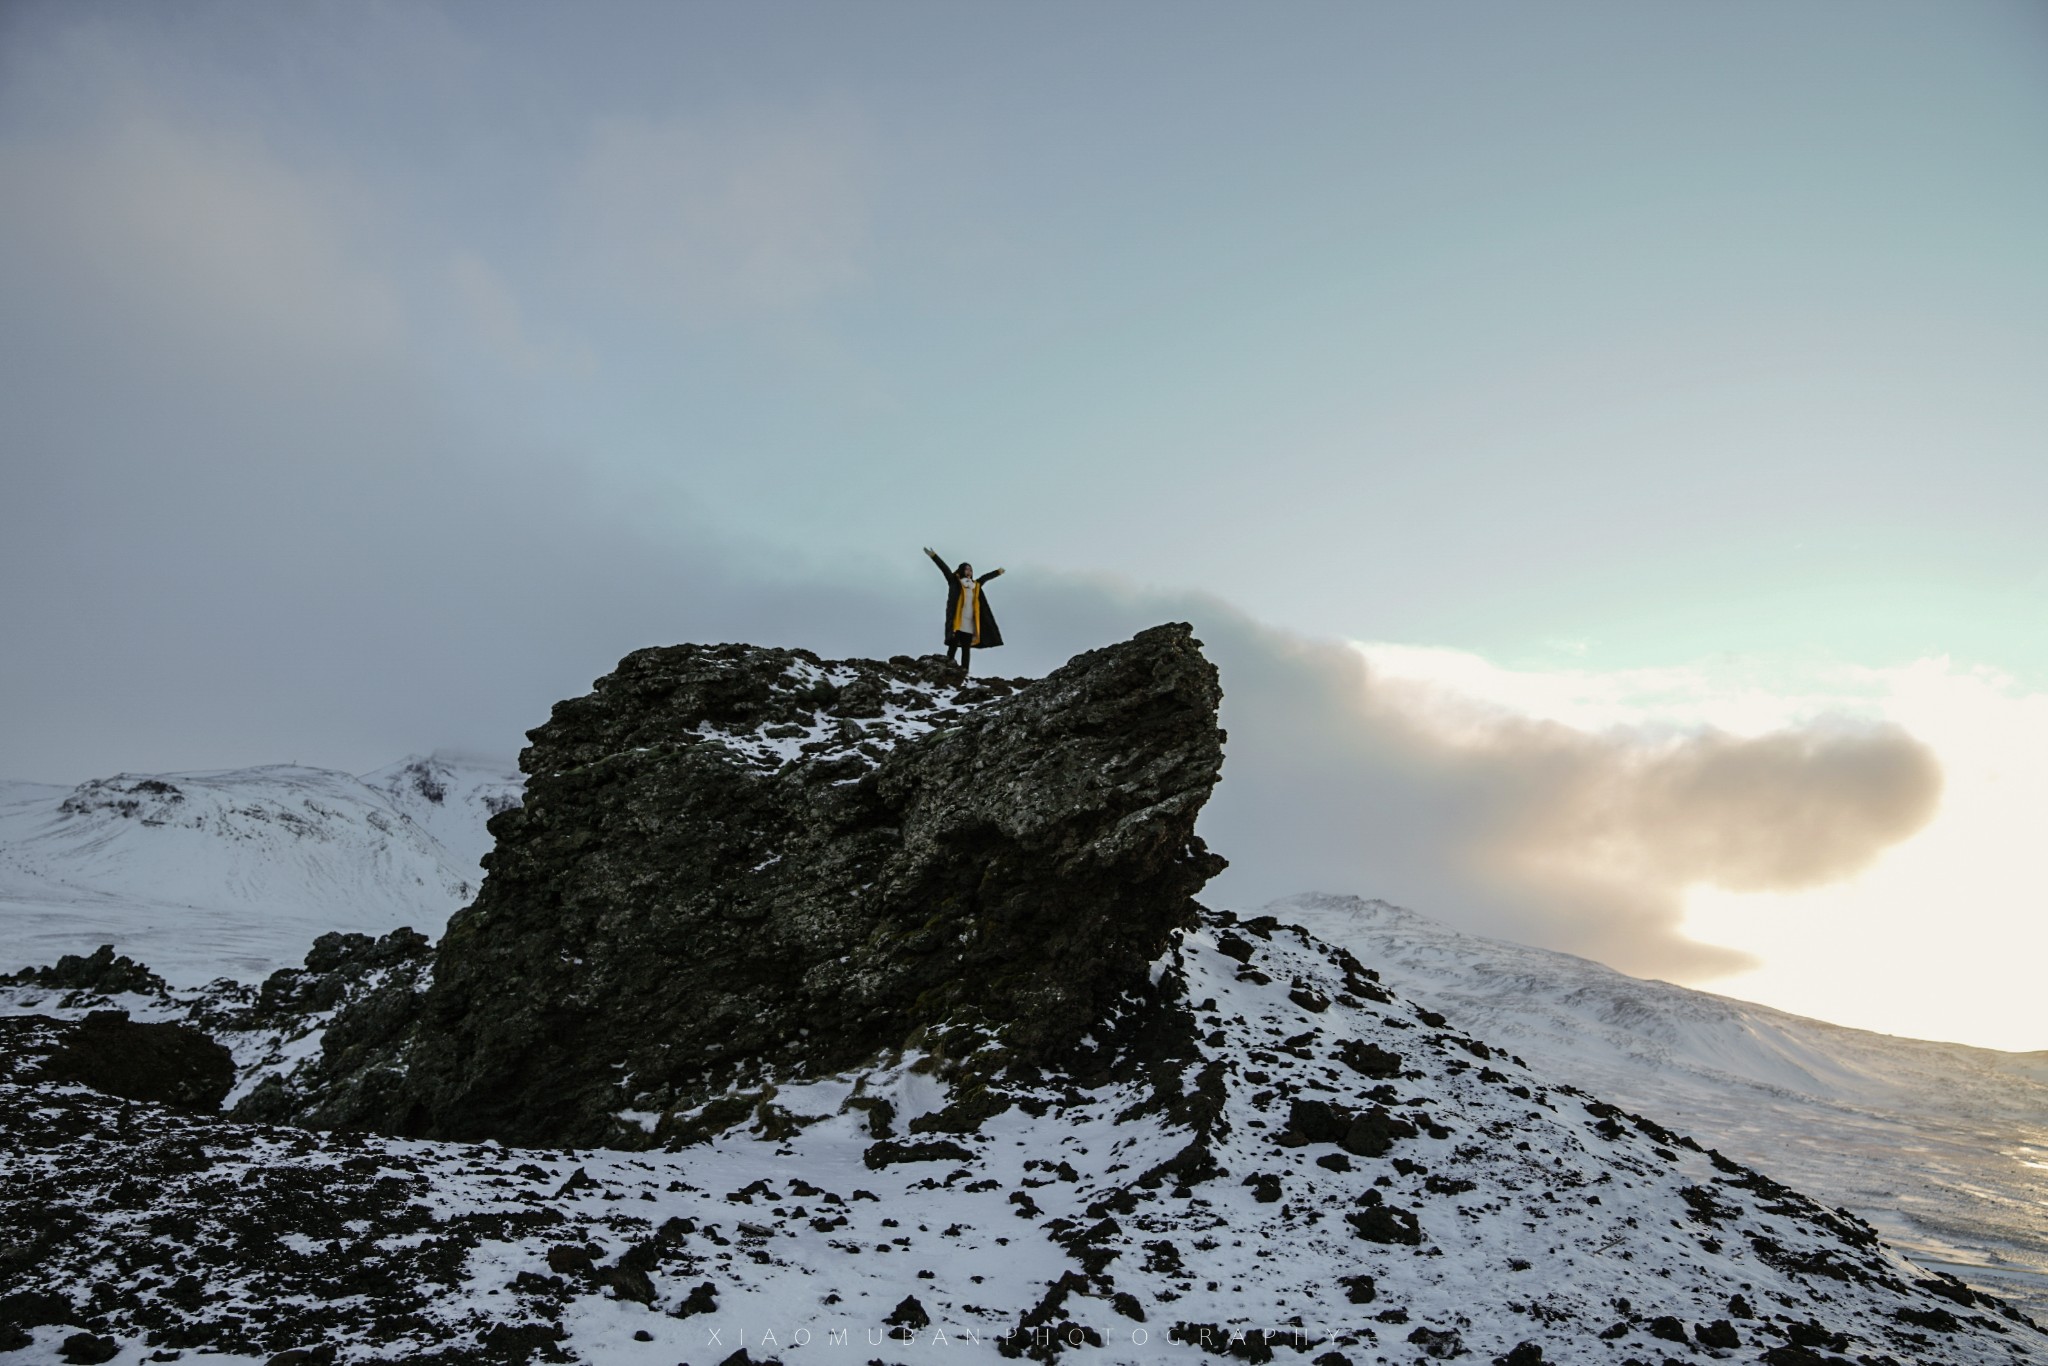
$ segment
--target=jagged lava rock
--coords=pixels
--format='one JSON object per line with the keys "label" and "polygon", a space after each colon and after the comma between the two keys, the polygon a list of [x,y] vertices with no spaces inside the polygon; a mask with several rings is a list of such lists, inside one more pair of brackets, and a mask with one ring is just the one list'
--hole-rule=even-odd
{"label": "jagged lava rock", "polygon": [[687,645],[641,650],[530,734],[525,805],[491,820],[497,841],[478,900],[451,920],[415,1023],[370,1070],[329,1057],[334,1083],[302,1115],[314,1123],[362,1124],[404,1134],[536,1144],[646,1144],[650,1135],[618,1112],[659,1113],[697,1102],[735,1080],[818,1075],[860,1064],[938,1022],[984,1024],[1018,1060],[1045,1059],[1081,1037],[1197,914],[1192,895],[1223,866],[1192,829],[1222,764],[1218,676],[1184,623],[1081,655],[1039,682],[953,685],[931,660],[825,662],[802,650]]}

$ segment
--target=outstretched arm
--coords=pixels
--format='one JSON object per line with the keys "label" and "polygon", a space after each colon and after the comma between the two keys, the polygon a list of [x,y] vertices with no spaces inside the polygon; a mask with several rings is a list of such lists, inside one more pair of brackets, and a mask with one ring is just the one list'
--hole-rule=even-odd
{"label": "outstretched arm", "polygon": [[931,548],[928,546],[923,548],[924,552],[949,580],[952,576],[952,572],[947,566],[944,560]]}
{"label": "outstretched arm", "polygon": [[982,575],[977,578],[976,582],[980,584],[984,584],[996,577],[1001,576],[1005,571],[1000,567]]}

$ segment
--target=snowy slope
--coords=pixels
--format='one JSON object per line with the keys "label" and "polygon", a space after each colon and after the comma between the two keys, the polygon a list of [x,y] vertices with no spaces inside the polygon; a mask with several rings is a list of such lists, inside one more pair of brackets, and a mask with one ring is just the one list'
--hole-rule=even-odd
{"label": "snowy slope", "polygon": [[1321,895],[1290,898],[1266,909],[1349,948],[1401,990],[1560,1077],[1682,1129],[1808,1193],[1855,1210],[1911,1255],[2013,1298],[2037,1317],[2048,1317],[2048,1054],[2015,1054],[1854,1030],[1675,985],[1631,978],[1586,959],[1455,931],[1431,918],[1381,902]]}
{"label": "snowy slope", "polygon": [[384,796],[387,803],[437,840],[462,869],[473,879],[479,860],[493,845],[486,824],[491,816],[520,805],[524,779],[517,769],[493,760],[454,751],[438,750],[427,756],[411,756],[385,768],[361,775],[361,781]]}
{"label": "snowy slope", "polygon": [[437,935],[448,916],[472,896],[481,877],[475,863],[490,839],[481,826],[493,809],[517,800],[517,775],[474,762],[452,763],[438,756],[406,761],[363,779],[321,768],[281,766],[191,774],[119,775],[65,790],[18,784],[0,790],[0,936],[8,968],[114,943],[175,983],[194,985],[222,975],[248,980],[299,961],[316,935],[334,929],[379,934],[403,924]]}
{"label": "snowy slope", "polygon": [[[1567,1086],[1378,985],[1355,959],[1289,927],[1218,918],[1190,934],[1157,965],[1158,1002],[1103,1023],[1100,1051],[963,1115],[938,1054],[885,1058],[869,1070],[761,1091],[748,1122],[679,1152],[565,1152],[389,1140],[229,1123],[34,1081],[31,1068],[0,1061],[0,1108],[13,1210],[79,1210],[24,1278],[40,1309],[12,1360],[43,1361],[81,1324],[135,1360],[164,1345],[260,1362],[272,1351],[324,1344],[345,1361],[429,1359],[483,1361],[696,1362],[1191,1361],[1220,1356],[1346,1366],[1448,1359],[1525,1364],[1722,1360],[1964,1365],[2048,1362],[2048,1335],[1876,1243],[1867,1228],[1691,1141]],[[48,1026],[17,1018],[0,1059],[47,1050]]]}
{"label": "snowy slope", "polygon": [[[1662,983],[1637,981],[1579,958],[1458,933],[1424,916],[1356,898],[1303,897],[1272,910],[1350,948],[1401,990],[1562,1079],[1657,1118],[1826,1201],[1856,1210],[1913,1257],[2011,1297],[2038,1318],[2048,1319],[2048,1059],[1865,1033]],[[473,891],[488,815],[517,799],[520,777],[510,768],[439,752],[362,776],[293,767],[101,780],[73,790],[34,784],[0,784],[0,970],[113,944],[184,986],[227,974],[248,982],[300,960],[316,935],[338,929],[378,934],[408,924],[432,936]],[[294,1060],[318,1043],[313,1036],[236,1050],[245,1059]],[[47,993],[29,992],[7,1008],[59,1012]],[[164,1017],[157,1008],[123,999],[140,1017]]]}

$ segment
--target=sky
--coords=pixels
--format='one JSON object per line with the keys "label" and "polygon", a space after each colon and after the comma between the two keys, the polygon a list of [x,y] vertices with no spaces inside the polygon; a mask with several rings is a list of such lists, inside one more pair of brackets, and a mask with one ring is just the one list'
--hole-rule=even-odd
{"label": "sky", "polygon": [[1209,899],[1241,908],[1304,889],[1387,897],[1457,924],[1857,1026],[2018,1049],[2048,1048],[2029,965],[2048,955],[2032,836],[2048,813],[2048,559],[2037,531],[2048,485],[2048,11],[2035,4],[1202,4],[180,4],[13,1],[0,27],[0,776],[43,781],[293,760],[361,771],[437,746],[510,756],[549,708],[646,643],[730,638],[873,656],[932,650],[938,587],[919,547],[1011,571],[994,594],[1011,644],[976,665],[1027,676],[1161,619],[1192,620],[1223,670],[1231,747],[1203,832],[1232,862]]}

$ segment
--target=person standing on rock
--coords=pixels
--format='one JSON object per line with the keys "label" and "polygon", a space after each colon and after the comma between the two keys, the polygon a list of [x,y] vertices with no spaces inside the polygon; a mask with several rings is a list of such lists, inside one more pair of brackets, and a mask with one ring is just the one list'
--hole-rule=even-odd
{"label": "person standing on rock", "polygon": [[967,674],[972,648],[997,648],[1004,643],[999,628],[982,586],[1005,571],[998,568],[976,578],[970,563],[962,561],[956,569],[949,570],[941,557],[928,546],[923,550],[946,578],[948,585],[944,635],[948,664],[954,664],[956,652],[963,676]]}

